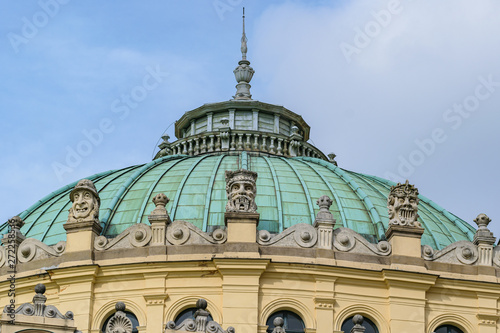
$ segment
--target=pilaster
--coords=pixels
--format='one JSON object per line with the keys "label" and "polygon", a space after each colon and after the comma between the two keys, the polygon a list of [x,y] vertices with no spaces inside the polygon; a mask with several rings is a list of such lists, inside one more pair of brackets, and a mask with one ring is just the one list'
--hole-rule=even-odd
{"label": "pilaster", "polygon": [[164,316],[165,302],[168,296],[166,292],[166,281],[167,273],[160,272],[158,273],[145,273],[144,276],[146,289],[144,291],[144,298],[146,302],[146,312],[148,316],[146,333],[153,333],[162,332],[166,324]]}
{"label": "pilaster", "polygon": [[335,284],[336,278],[317,276],[316,279],[316,288],[314,300],[315,304],[316,318],[316,323],[317,327],[326,332],[332,332],[334,329],[334,309],[335,301],[334,296]]}
{"label": "pilaster", "polygon": [[426,318],[425,314],[426,308],[426,293],[428,289],[434,285],[438,277],[435,275],[405,272],[403,271],[383,270],[384,279],[388,289],[389,316],[390,320],[389,325],[391,332],[426,332]]}
{"label": "pilaster", "polygon": [[259,327],[259,302],[260,279],[261,275],[266,269],[270,261],[268,260],[259,260],[217,259],[213,261],[222,276],[223,327],[233,326],[238,333],[254,333],[258,331]]}
{"label": "pilaster", "polygon": [[87,265],[77,267],[48,270],[52,281],[57,284],[59,291],[59,302],[61,311],[71,310],[74,314],[75,325],[84,333],[90,332],[92,324],[92,319],[94,300],[94,287],[97,275],[99,269],[97,265]]}

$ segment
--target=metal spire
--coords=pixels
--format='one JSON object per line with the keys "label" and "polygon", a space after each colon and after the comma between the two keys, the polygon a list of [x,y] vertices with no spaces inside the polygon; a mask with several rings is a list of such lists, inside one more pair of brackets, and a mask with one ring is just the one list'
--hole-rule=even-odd
{"label": "metal spire", "polygon": [[246,57],[247,51],[247,40],[245,32],[245,18],[244,7],[242,19],[243,23],[242,28],[241,47],[242,59],[238,62],[239,66],[233,71],[235,75],[236,81],[239,83],[236,85],[237,91],[233,98],[235,100],[251,100],[252,95],[250,94],[250,90],[251,86],[249,83],[251,80],[255,71],[254,71]]}
{"label": "metal spire", "polygon": [[242,18],[243,20],[241,44],[242,60],[246,60],[247,46],[247,40],[245,32],[245,9],[243,6],[243,14]]}

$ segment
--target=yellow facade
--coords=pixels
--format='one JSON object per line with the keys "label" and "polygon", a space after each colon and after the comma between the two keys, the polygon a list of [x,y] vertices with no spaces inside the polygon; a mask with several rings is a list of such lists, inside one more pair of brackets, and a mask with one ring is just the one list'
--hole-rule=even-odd
{"label": "yellow facade", "polygon": [[[72,310],[76,327],[83,332],[99,333],[106,318],[113,314],[116,301],[123,301],[139,322],[139,332],[156,333],[164,331],[166,322],[174,319],[182,310],[193,307],[199,297],[206,299],[213,319],[224,327],[233,326],[238,333],[266,333],[266,319],[277,310],[288,310],[300,315],[308,332],[328,333],[339,332],[344,321],[355,314],[360,314],[376,323],[380,333],[399,333],[432,332],[440,325],[451,324],[468,333],[498,333],[498,303],[500,296],[499,269],[491,266],[453,264],[426,261],[420,255],[420,244],[413,241],[415,236],[396,232],[391,239],[393,252],[387,256],[350,253],[329,249],[271,246],[262,246],[255,243],[255,222],[253,232],[240,233],[235,236],[229,231],[227,243],[214,245],[160,245],[96,251],[92,244],[84,241],[93,237],[69,237],[65,253],[59,257],[50,257],[19,264],[16,279],[17,304],[32,301],[34,285],[44,283],[47,288],[47,303],[54,305],[62,312]],[[0,304],[9,304],[8,282],[1,282]],[[7,279],[7,267],[2,267],[2,281]],[[407,247],[402,253],[398,253],[401,244],[407,243]]]}

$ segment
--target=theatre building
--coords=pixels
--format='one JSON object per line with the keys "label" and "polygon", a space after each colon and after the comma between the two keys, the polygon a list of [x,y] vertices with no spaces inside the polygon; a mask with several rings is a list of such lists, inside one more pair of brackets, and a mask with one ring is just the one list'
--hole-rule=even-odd
{"label": "theatre building", "polygon": [[500,289],[500,249],[488,228],[489,218],[482,213],[476,218],[477,229],[418,192],[418,184],[397,184],[381,178],[347,170],[338,166],[333,154],[327,155],[308,142],[311,128],[300,115],[284,107],[252,99],[249,83],[255,73],[246,57],[246,38],[242,37],[242,58],[234,71],[237,83],[235,96],[228,101],[206,104],[185,113],[175,124],[175,141],[165,136],[154,159],[144,164],[99,173],[68,185],[41,199],[1,227],[3,245],[0,249],[0,305],[6,306],[1,318],[1,333],[20,332],[147,333],[200,332],[223,333],[305,332],[310,333],[356,332],[401,333],[500,333],[498,325]]}

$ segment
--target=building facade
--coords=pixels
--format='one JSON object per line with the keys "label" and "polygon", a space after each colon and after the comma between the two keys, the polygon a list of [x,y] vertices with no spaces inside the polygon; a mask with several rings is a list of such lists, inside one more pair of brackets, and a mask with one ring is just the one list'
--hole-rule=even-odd
{"label": "building facade", "polygon": [[256,333],[271,332],[341,332],[346,330],[384,333],[447,332],[487,333],[500,332],[498,321],[500,290],[500,249],[488,228],[489,218],[481,213],[476,220],[478,230],[425,197],[411,183],[395,184],[387,180],[342,169],[331,154],[327,156],[308,142],[310,129],[302,117],[284,107],[252,100],[249,83],[254,72],[246,58],[246,36],[242,34],[242,59],[235,70],[237,92],[230,101],[204,105],[186,113],[176,124],[176,141],[171,143],[166,135],[154,160],[146,164],[96,174],[50,194],[2,226],[3,240],[0,249],[0,304],[6,305],[1,322],[3,332],[135,332],[151,333],[181,331]]}

